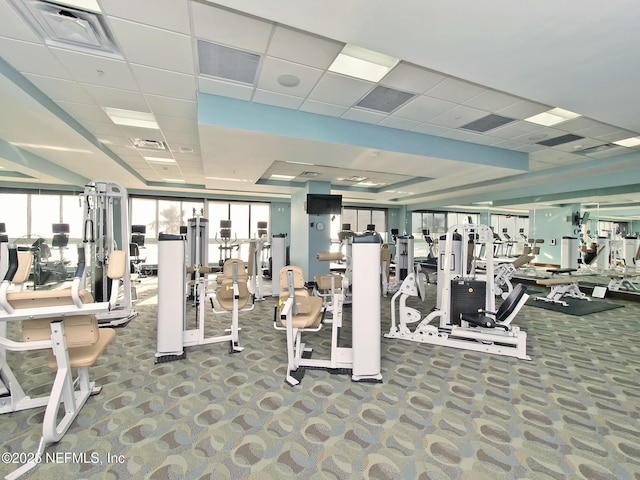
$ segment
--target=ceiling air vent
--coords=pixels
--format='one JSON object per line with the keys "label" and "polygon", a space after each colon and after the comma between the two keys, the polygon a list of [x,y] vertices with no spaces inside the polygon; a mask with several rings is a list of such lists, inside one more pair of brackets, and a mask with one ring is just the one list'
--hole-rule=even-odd
{"label": "ceiling air vent", "polygon": [[162,141],[131,138],[130,140],[137,149],[151,150],[162,151],[166,151],[167,147],[166,143]]}
{"label": "ceiling air vent", "polygon": [[460,128],[477,132],[482,133],[489,131],[515,121],[514,119],[494,114],[491,114],[484,117],[469,123],[465,125],[460,127]]}
{"label": "ceiling air vent", "polygon": [[256,74],[260,59],[260,55],[208,42],[202,40],[198,40],[199,69],[201,74],[219,78],[254,85]]}
{"label": "ceiling air vent", "polygon": [[577,140],[583,139],[584,137],[578,135],[572,134],[568,134],[541,141],[536,144],[551,147],[571,142]]}
{"label": "ceiling air vent", "polygon": [[381,112],[390,113],[402,105],[415,96],[414,94],[409,93],[381,86],[377,86],[355,106]]}
{"label": "ceiling air vent", "polygon": [[623,153],[629,150],[625,147],[624,147],[610,143],[605,144],[583,149],[576,152],[582,154],[595,158],[603,158]]}
{"label": "ceiling air vent", "polygon": [[316,177],[321,175],[320,172],[308,171],[304,171],[298,176],[303,177]]}
{"label": "ceiling air vent", "polygon": [[42,0],[10,0],[11,4],[36,33],[48,45],[90,53],[122,58],[115,45],[114,38],[96,2],[83,2],[83,4],[95,5],[94,11],[76,6],[65,5],[73,2],[62,2],[63,4]]}

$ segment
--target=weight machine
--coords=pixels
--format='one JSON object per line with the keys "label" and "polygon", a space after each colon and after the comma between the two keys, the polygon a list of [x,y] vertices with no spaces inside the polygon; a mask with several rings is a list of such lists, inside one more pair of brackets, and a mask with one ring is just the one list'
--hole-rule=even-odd
{"label": "weight machine", "polygon": [[219,266],[223,266],[225,261],[232,257],[232,250],[239,247],[236,233],[234,234],[232,239],[232,220],[220,220],[220,225],[219,232],[216,233],[215,240],[219,245]]}
{"label": "weight machine", "polygon": [[3,279],[8,269],[8,252],[9,238],[6,232],[6,228],[5,223],[0,223],[0,278]]}
{"label": "weight machine", "polygon": [[[84,220],[83,243],[88,244],[89,254],[87,260],[87,267],[83,281],[83,288],[86,283],[96,302],[101,302],[111,297],[112,284],[107,274],[110,256],[113,251],[118,250],[124,251],[126,256],[126,265],[130,265],[129,240],[128,195],[124,187],[114,182],[108,181],[93,181],[85,186],[83,197]],[[135,295],[131,281],[131,268],[127,268],[122,281],[122,296],[118,298],[117,306],[107,312],[96,315],[100,326],[124,326],[138,314],[132,307],[132,299]]]}
{"label": "weight machine", "polygon": [[[526,359],[531,359],[526,353],[526,332],[510,324],[529,297],[522,285],[517,285],[496,312],[495,305],[495,294],[494,271],[492,253],[493,233],[487,225],[464,224],[451,227],[446,233],[444,251],[440,258],[443,262],[441,284],[442,292],[436,309],[420,322],[412,333],[407,324],[419,322],[422,315],[417,310],[406,307],[408,296],[423,296],[423,278],[414,272],[406,278],[400,289],[392,299],[392,325],[385,337],[396,338],[437,345]],[[485,275],[476,274],[473,262],[473,248],[460,249],[463,238],[486,244],[487,262]],[[400,322],[396,324],[395,310],[398,297],[400,298]],[[456,272],[451,266],[456,259],[461,268]],[[454,247],[454,238],[458,238],[458,253]],[[435,319],[439,319],[438,325],[430,325]]]}

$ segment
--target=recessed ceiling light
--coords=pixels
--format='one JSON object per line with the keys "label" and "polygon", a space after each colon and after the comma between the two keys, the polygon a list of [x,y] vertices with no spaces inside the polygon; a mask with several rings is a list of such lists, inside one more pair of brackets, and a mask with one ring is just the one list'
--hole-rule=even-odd
{"label": "recessed ceiling light", "polygon": [[299,85],[300,81],[299,77],[296,76],[291,74],[284,74],[277,77],[277,82],[281,85],[285,87],[294,87],[298,85]]}
{"label": "recessed ceiling light", "polygon": [[181,153],[193,153],[194,151],[194,149],[190,147],[181,147],[177,150]]}
{"label": "recessed ceiling light", "polygon": [[313,166],[315,165],[312,163],[311,163],[296,161],[285,161],[286,163],[302,165]]}
{"label": "recessed ceiling light", "polygon": [[343,179],[344,181],[361,182],[368,179],[367,178],[367,177],[362,176],[358,176],[354,175]]}
{"label": "recessed ceiling light", "polygon": [[627,147],[632,147],[640,145],[640,137],[629,137],[631,138],[624,139],[617,141],[611,143],[613,143],[620,146]]}
{"label": "recessed ceiling light", "polygon": [[552,126],[581,116],[579,114],[559,108],[554,108],[552,109],[530,117],[525,119],[525,121],[544,126]]}
{"label": "recessed ceiling light", "polygon": [[223,177],[207,176],[204,178],[211,180],[223,181],[240,182],[244,182],[248,181],[245,179],[229,178]]}
{"label": "recessed ceiling light", "polygon": [[358,182],[360,183],[356,183],[355,186],[362,187],[374,187],[379,185],[378,183],[366,182]]}
{"label": "recessed ceiling light", "polygon": [[270,179],[279,180],[283,180],[287,181],[291,180],[295,178],[295,176],[279,174],[272,174],[270,177]]}
{"label": "recessed ceiling light", "polygon": [[103,107],[103,109],[110,118],[114,124],[128,126],[152,129],[160,129],[153,114],[149,113],[121,109],[109,107]]}
{"label": "recessed ceiling light", "polygon": [[162,181],[169,183],[185,183],[185,180],[183,179],[178,179],[166,178]]}
{"label": "recessed ceiling light", "polygon": [[353,45],[346,45],[328,69],[329,71],[377,83],[392,69],[399,63],[399,59],[360,47]]}
{"label": "recessed ceiling light", "polygon": [[152,163],[171,164],[175,164],[176,162],[175,160],[170,158],[154,157],[144,157],[148,162]]}

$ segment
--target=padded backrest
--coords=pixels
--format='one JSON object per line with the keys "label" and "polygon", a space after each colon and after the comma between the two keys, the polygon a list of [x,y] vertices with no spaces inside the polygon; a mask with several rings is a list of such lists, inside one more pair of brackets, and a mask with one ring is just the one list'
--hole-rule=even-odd
{"label": "padded backrest", "polygon": [[[223,309],[230,311],[233,310],[234,291],[233,290],[233,278],[223,278],[223,279],[220,285],[216,290],[216,298]],[[245,307],[249,301],[250,295],[246,282],[238,282],[238,289],[239,295],[238,304],[238,308],[241,309]]]}
{"label": "padded backrest", "polygon": [[23,284],[28,280],[32,265],[33,261],[33,256],[31,252],[21,251],[17,251],[18,261],[18,268],[13,278],[13,283],[18,285]]}
{"label": "padded backrest", "polygon": [[508,318],[516,307],[526,292],[526,287],[522,284],[516,284],[512,291],[509,295],[503,302],[496,313],[496,320],[499,322],[504,320]]}
{"label": "padded backrest", "polygon": [[122,250],[113,250],[109,255],[109,260],[107,274],[108,278],[112,279],[120,279],[124,277],[127,268],[126,261],[126,253]]}
{"label": "padded backrest", "polygon": [[234,263],[237,265],[237,273],[238,279],[245,278],[247,277],[247,273],[245,271],[245,266],[244,262],[240,259],[234,258],[236,259],[227,259],[224,264],[222,274],[224,277],[233,278]]}
{"label": "padded backrest", "polygon": [[[314,296],[312,297],[306,289],[295,289],[295,299],[297,314],[302,315],[306,315],[312,312],[314,308],[313,299],[317,299],[320,300],[319,298]],[[288,291],[281,291],[279,295],[280,305],[284,305],[284,304],[289,297]],[[320,302],[320,306],[322,306],[321,300]]]}
{"label": "padded backrest", "polygon": [[526,264],[534,258],[534,256],[529,254],[523,254],[512,262],[512,264],[516,269],[521,267]]}
{"label": "padded backrest", "polygon": [[294,289],[303,289],[305,286],[305,280],[303,271],[301,267],[290,265],[292,266],[286,266],[281,269],[279,275],[279,282],[282,289],[288,290],[289,284],[288,277],[288,273],[290,270],[293,274]]}

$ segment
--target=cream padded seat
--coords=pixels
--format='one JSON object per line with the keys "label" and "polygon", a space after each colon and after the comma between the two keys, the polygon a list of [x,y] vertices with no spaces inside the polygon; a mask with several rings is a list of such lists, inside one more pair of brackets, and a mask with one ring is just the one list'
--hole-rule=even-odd
{"label": "cream padded seat", "polygon": [[[300,329],[315,329],[319,327],[322,319],[322,311],[323,303],[321,298],[316,296],[311,296],[305,286],[304,274],[301,268],[297,266],[286,266],[281,269],[279,277],[280,286],[282,290],[279,297],[279,303],[282,307],[289,297],[289,272],[292,273],[296,312],[292,317],[293,328]],[[286,320],[281,318],[281,322],[282,326],[286,327]]]}
{"label": "cream padded seat", "polygon": [[216,290],[216,299],[221,307],[225,310],[232,311],[234,307],[234,295],[233,286],[234,282],[233,273],[235,264],[239,296],[238,301],[238,309],[244,309],[248,303],[251,296],[247,285],[248,279],[245,269],[245,265],[243,261],[239,259],[227,259],[224,264],[222,274],[217,276],[216,281],[219,286]]}

